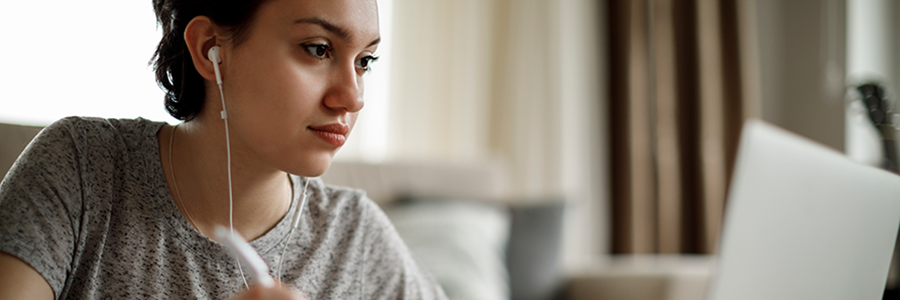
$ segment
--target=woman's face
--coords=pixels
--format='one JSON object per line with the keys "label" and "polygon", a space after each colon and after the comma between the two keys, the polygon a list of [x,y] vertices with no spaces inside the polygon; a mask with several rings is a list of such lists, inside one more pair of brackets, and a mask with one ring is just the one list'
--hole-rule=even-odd
{"label": "woman's face", "polygon": [[237,159],[303,176],[319,176],[327,170],[335,153],[344,143],[363,105],[363,76],[367,71],[380,40],[375,0],[271,0],[261,6],[247,32],[246,38],[237,48],[223,42],[222,77],[233,150]]}

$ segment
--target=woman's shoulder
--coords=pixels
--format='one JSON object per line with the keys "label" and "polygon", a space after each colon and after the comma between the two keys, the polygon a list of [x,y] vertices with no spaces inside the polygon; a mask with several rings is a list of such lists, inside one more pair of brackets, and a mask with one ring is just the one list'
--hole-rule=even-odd
{"label": "woman's shoulder", "polygon": [[140,118],[132,119],[110,119],[94,117],[85,117],[71,116],[56,121],[44,128],[35,138],[32,143],[34,147],[51,148],[62,150],[71,149],[84,153],[95,151],[107,152],[111,150],[119,150],[139,148],[144,148],[150,145],[155,145],[156,132],[165,124]]}
{"label": "woman's shoulder", "polygon": [[165,123],[152,121],[143,118],[129,119],[111,119],[95,117],[89,117],[71,116],[63,118],[52,123],[42,130],[41,134],[48,135],[69,135],[73,137],[86,138],[103,138],[137,134],[152,132],[154,135]]}
{"label": "woman's shoulder", "polygon": [[97,163],[106,162],[107,165],[122,162],[125,157],[133,156],[128,153],[139,155],[152,152],[156,144],[156,132],[163,124],[141,119],[108,119],[92,117],[67,117],[56,121],[41,130],[29,144],[18,158],[16,163],[20,168],[28,165],[32,169],[39,169],[47,171],[77,168],[77,165],[89,162]]}

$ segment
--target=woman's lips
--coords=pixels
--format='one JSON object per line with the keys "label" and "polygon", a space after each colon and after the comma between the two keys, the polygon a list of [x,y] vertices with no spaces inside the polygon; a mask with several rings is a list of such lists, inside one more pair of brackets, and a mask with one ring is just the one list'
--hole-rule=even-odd
{"label": "woman's lips", "polygon": [[344,145],[346,141],[346,136],[349,132],[349,126],[338,123],[329,124],[320,126],[309,126],[308,128],[318,137],[324,141],[336,147],[340,147]]}

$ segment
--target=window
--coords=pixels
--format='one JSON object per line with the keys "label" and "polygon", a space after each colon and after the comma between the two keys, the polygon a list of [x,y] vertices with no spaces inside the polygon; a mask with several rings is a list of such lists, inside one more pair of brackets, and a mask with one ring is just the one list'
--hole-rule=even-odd
{"label": "window", "polygon": [[[163,93],[156,84],[155,77],[149,62],[161,35],[161,29],[157,27],[151,1],[123,1],[119,0],[75,1],[54,0],[50,1],[15,1],[5,4],[4,11],[8,12],[0,21],[0,32],[4,38],[4,46],[0,48],[0,88],[3,92],[0,98],[0,122],[43,126],[63,117],[74,115],[113,118],[144,118],[172,123],[180,122],[168,115],[163,106]],[[352,138],[340,155],[340,159],[376,161],[384,157],[386,146],[390,61],[390,41],[392,0],[379,0],[382,37],[383,41],[377,54],[382,56],[366,79],[366,105]]]}

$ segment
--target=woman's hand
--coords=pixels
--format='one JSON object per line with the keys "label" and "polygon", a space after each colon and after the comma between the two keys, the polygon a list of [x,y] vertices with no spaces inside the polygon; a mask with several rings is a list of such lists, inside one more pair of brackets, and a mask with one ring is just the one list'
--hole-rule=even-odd
{"label": "woman's hand", "polygon": [[230,300],[308,300],[308,298],[298,291],[292,290],[278,286],[269,288],[260,286],[253,286],[248,290],[244,291]]}

